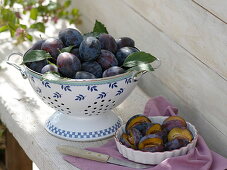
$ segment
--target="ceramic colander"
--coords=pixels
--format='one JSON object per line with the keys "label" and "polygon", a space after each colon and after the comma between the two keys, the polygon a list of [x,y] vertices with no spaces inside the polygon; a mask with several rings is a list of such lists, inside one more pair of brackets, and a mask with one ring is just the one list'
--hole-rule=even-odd
{"label": "ceramic colander", "polygon": [[19,53],[12,53],[8,58],[7,63],[13,66],[20,71],[23,77],[28,79],[33,89],[43,101],[45,103],[57,111],[46,121],[45,126],[46,130],[53,135],[64,139],[76,141],[93,141],[113,136],[115,132],[121,125],[122,121],[119,117],[115,115],[112,109],[119,105],[130,94],[137,84],[138,80],[145,71],[141,72],[129,72],[111,77],[87,80],[77,80],[73,79],[67,80],[44,80],[41,74],[32,70],[25,65],[20,66],[15,63],[9,61],[13,55],[19,55],[23,58],[23,54]]}

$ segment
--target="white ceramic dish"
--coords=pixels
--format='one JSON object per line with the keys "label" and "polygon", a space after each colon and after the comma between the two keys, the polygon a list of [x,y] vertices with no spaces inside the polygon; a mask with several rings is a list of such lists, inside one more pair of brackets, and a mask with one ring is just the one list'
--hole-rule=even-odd
{"label": "white ceramic dish", "polygon": [[[115,141],[118,149],[121,154],[126,158],[132,161],[145,164],[152,164],[152,165],[161,163],[164,160],[168,158],[173,157],[184,155],[188,153],[188,151],[194,148],[195,148],[198,137],[198,133],[196,129],[193,125],[188,122],[187,121],[187,126],[190,131],[191,131],[193,136],[193,140],[186,146],[175,150],[170,151],[158,152],[145,152],[137,150],[132,149],[127,147],[120,142],[119,143],[119,139],[122,133],[125,133],[125,125],[122,125],[117,131],[115,135]],[[155,116],[153,117],[148,117],[152,120],[150,121],[161,124],[167,117],[165,116]]]}

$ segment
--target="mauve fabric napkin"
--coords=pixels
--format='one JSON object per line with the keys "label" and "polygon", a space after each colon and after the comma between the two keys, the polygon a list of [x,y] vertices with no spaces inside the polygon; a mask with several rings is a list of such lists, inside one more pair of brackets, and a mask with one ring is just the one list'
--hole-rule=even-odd
{"label": "mauve fabric napkin", "polygon": [[[156,166],[152,166],[146,170],[222,170],[227,169],[227,159],[216,153],[210,150],[201,136],[199,136],[197,143],[196,148],[188,152],[188,154],[183,156],[173,157],[165,160]],[[144,114],[147,116],[165,116],[176,115],[178,111],[177,108],[173,107],[165,98],[160,96],[150,99],[147,103],[145,107]],[[129,168],[111,164],[98,162],[84,159],[71,156],[63,156],[64,160],[65,160],[78,168],[82,170],[132,170],[132,168]],[[107,143],[101,147],[93,148],[85,148],[88,150],[102,153],[107,154],[113,157],[121,159],[125,159],[118,151],[114,139],[112,139]]]}

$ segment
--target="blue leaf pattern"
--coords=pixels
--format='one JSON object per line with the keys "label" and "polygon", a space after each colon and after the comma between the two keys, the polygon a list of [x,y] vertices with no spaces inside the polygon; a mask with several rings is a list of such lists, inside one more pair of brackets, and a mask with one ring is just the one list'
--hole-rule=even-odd
{"label": "blue leaf pattern", "polygon": [[87,87],[88,91],[94,92],[92,91],[98,91],[97,86],[89,86]]}
{"label": "blue leaf pattern", "polygon": [[69,85],[64,85],[66,86],[62,85],[61,84],[61,89],[63,89],[65,91],[73,91],[71,90]]}
{"label": "blue leaf pattern", "polygon": [[46,87],[51,88],[49,84],[49,82],[42,81],[42,84]]}
{"label": "blue leaf pattern", "polygon": [[122,88],[120,88],[117,92],[115,96],[117,96],[123,93],[124,89]]}
{"label": "blue leaf pattern", "polygon": [[132,78],[125,78],[125,84],[133,83],[132,82]]}
{"label": "blue leaf pattern", "polygon": [[80,101],[85,99],[85,96],[84,96],[80,94],[77,96],[76,96],[75,100]]}
{"label": "blue leaf pattern", "polygon": [[111,89],[118,87],[117,84],[117,82],[113,82],[115,83],[110,83],[109,86],[109,88],[113,88]]}
{"label": "blue leaf pattern", "polygon": [[32,76],[31,75],[31,80],[35,83],[34,77]]}
{"label": "blue leaf pattern", "polygon": [[53,92],[53,97],[56,98],[61,98],[62,94],[61,94],[57,92],[55,92],[54,94]]}
{"label": "blue leaf pattern", "polygon": [[105,92],[101,92],[98,96],[97,99],[102,99],[102,98],[106,97],[106,93]]}
{"label": "blue leaf pattern", "polygon": [[38,87],[37,86],[36,92],[41,93],[42,92],[40,88]]}

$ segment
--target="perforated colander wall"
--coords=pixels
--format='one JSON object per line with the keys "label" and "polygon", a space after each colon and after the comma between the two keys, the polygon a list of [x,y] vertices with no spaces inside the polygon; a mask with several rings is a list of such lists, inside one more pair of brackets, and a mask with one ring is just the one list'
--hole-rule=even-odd
{"label": "perforated colander wall", "polygon": [[[99,115],[106,112],[107,111],[112,109],[115,105],[115,101],[111,99],[107,99],[107,101],[103,99],[104,100],[102,100],[98,102],[97,101],[92,104],[88,105],[86,109],[84,111],[84,115],[89,116],[95,115]],[[72,113],[72,112],[69,107],[66,107],[64,103],[62,103],[58,100],[54,98],[43,96],[42,95],[42,100],[52,108],[54,108],[56,110],[65,114],[69,114]]]}
{"label": "perforated colander wall", "polygon": [[88,105],[86,109],[84,110],[84,114],[88,116],[97,115],[104,113],[108,110],[111,110],[115,105],[115,101],[111,99],[107,100],[109,99],[105,100],[104,99],[98,102],[97,101],[93,103],[91,104],[93,105]]}
{"label": "perforated colander wall", "polygon": [[52,108],[64,114],[68,114],[72,116],[94,116],[104,114],[108,112],[115,107],[125,99],[130,93],[136,84],[129,75],[121,78],[108,81],[104,82],[100,81],[101,82],[93,82],[73,84],[64,84],[65,82],[60,83],[50,82],[37,78],[33,76],[29,75],[29,80],[33,88],[43,101],[47,104]]}
{"label": "perforated colander wall", "polygon": [[48,95],[48,97],[44,96],[42,96],[42,100],[52,108],[53,108],[58,111],[63,113],[68,114],[72,113],[72,112],[69,107],[66,107],[64,103],[59,102],[57,99],[49,97]]}

